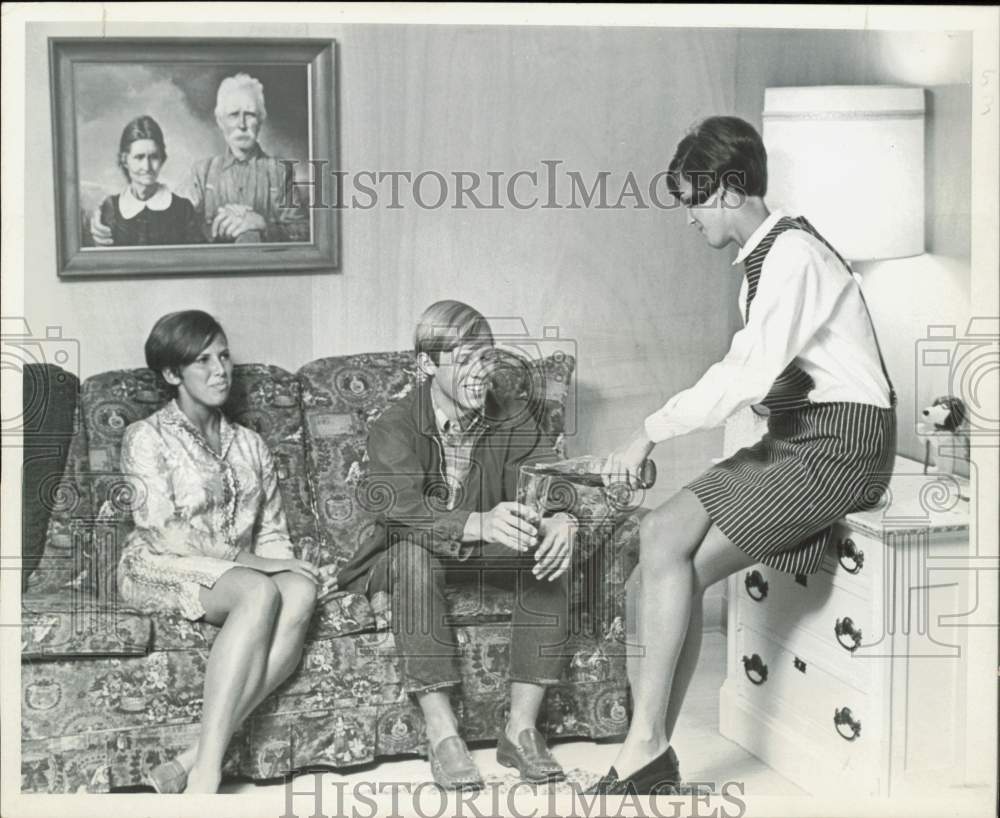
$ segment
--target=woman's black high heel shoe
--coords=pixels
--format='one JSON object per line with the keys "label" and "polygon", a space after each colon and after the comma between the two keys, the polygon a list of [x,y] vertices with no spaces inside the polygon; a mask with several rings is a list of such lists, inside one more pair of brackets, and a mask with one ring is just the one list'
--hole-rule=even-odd
{"label": "woman's black high heel shoe", "polygon": [[649,795],[669,795],[678,793],[680,784],[679,762],[672,746],[635,772],[621,779],[614,767],[594,785],[585,792],[590,794],[624,795],[628,794]]}

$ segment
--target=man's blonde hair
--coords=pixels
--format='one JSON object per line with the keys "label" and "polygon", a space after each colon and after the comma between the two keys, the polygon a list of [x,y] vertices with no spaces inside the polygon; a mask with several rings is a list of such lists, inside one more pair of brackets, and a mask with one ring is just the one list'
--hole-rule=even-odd
{"label": "man's blonde hair", "polygon": [[483,315],[472,307],[462,302],[453,300],[443,300],[430,305],[423,313],[417,323],[414,336],[415,354],[426,353],[435,364],[440,364],[440,352],[450,352],[461,343],[471,341],[481,344],[494,345],[494,338],[489,323]]}

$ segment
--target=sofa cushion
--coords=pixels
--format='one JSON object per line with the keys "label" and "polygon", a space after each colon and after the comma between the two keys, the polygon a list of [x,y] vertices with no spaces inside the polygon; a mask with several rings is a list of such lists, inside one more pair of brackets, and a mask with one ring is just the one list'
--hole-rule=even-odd
{"label": "sofa cushion", "polygon": [[362,481],[369,424],[379,417],[392,399],[404,396],[413,388],[418,373],[412,353],[367,354],[321,359],[305,365],[297,373],[301,382],[309,481],[316,501],[316,512],[322,539],[320,564],[339,566],[349,558],[363,540],[371,523],[371,516],[360,511],[354,498],[354,490]]}
{"label": "sofa cushion", "polygon": [[60,590],[56,591],[28,593],[22,597],[21,652],[22,660],[62,658],[86,656],[124,656],[145,654],[151,642],[151,622],[144,614],[124,609],[110,609],[94,596],[83,594],[69,594]]}
{"label": "sofa cushion", "polygon": [[[343,592],[326,601],[316,609],[307,637],[309,642],[351,634],[374,631],[377,627],[374,613],[366,597],[362,594]],[[172,613],[151,615],[152,633],[149,651],[169,651],[193,649],[207,649],[212,645],[219,631],[217,627],[202,621],[191,621],[181,615]]]}
{"label": "sofa cushion", "polygon": [[86,525],[78,521],[93,518],[91,496],[86,482],[87,462],[87,440],[80,407],[78,403],[74,413],[74,429],[61,476],[57,480],[47,481],[39,487],[43,502],[49,513],[46,529],[44,549],[37,565],[28,578],[27,589],[31,594],[61,591],[71,592],[78,588],[89,588],[91,572],[85,558],[89,553],[88,543],[90,535]]}
{"label": "sofa cushion", "polygon": [[[421,377],[412,352],[386,352],[319,359],[302,367],[297,374],[301,381],[308,474],[321,534],[321,564],[339,566],[348,560],[368,535],[374,514],[361,508],[355,494],[364,483],[367,460],[366,448],[369,427],[392,402],[408,394]],[[575,363],[573,355],[559,353],[542,360],[528,361],[501,349],[493,385],[501,397],[516,396],[526,399],[540,424],[556,438],[559,453],[562,449],[562,436],[565,426],[565,404]]]}
{"label": "sofa cushion", "polygon": [[[118,553],[131,527],[128,504],[130,497],[119,470],[122,439],[129,424],[149,416],[171,399],[171,395],[152,370],[144,368],[106,372],[86,379],[82,392],[83,423],[86,429],[89,486],[92,506],[97,512],[90,526],[101,534],[92,538],[92,553],[84,555],[82,563],[93,568],[86,584],[102,597],[114,594]],[[232,420],[254,429],[261,434],[274,456],[291,538],[301,556],[311,558],[317,538],[304,469],[298,382],[295,376],[277,367],[259,364],[243,364],[234,367],[233,386],[225,411]]]}

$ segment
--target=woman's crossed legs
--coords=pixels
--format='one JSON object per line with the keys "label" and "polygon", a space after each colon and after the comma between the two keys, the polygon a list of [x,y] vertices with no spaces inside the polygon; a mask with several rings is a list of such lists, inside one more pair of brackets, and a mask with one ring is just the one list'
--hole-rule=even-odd
{"label": "woman's crossed legs", "polygon": [[640,561],[627,584],[630,644],[628,670],[634,705],[630,729],[613,765],[623,779],[666,751],[700,652],[702,632],[702,601],[706,588],[755,561],[740,550],[714,525],[694,493],[684,488],[644,518],[640,528]]}
{"label": "woman's crossed legs", "polygon": [[293,672],[301,658],[303,645],[316,600],[316,586],[310,579],[288,572],[268,575],[249,568],[238,567],[228,570],[211,588],[202,588],[200,594],[208,623],[222,627],[209,654],[205,678],[201,730],[198,742],[177,757],[189,772],[186,792],[216,792],[220,783],[223,758],[231,737],[251,712]]}

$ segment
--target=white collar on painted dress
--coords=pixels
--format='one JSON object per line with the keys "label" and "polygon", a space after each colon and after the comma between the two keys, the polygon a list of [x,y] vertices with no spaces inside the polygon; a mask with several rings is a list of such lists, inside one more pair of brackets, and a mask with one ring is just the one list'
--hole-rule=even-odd
{"label": "white collar on painted dress", "polygon": [[133,194],[131,187],[127,187],[119,197],[118,207],[124,219],[130,219],[136,216],[144,209],[155,211],[162,211],[168,209],[172,200],[172,195],[169,189],[161,183],[156,192],[146,200],[140,200]]}

